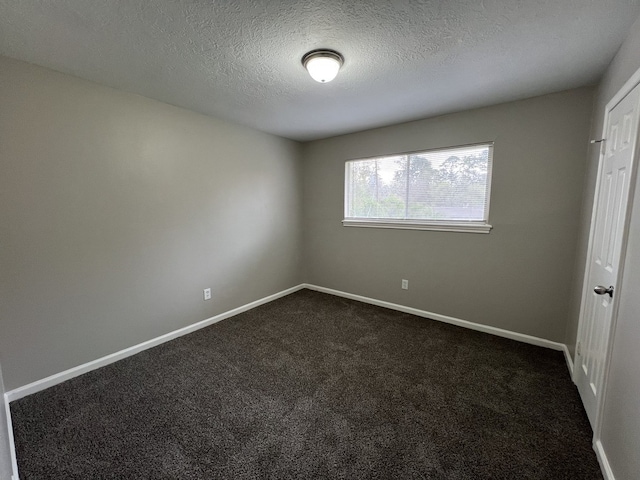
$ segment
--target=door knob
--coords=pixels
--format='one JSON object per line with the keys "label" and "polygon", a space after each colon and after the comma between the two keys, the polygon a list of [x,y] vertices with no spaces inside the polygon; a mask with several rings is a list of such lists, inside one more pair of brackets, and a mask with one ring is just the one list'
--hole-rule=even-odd
{"label": "door knob", "polygon": [[594,288],[594,292],[599,295],[602,295],[607,294],[611,297],[613,296],[614,286],[609,286],[611,287],[607,288],[603,286],[597,286]]}

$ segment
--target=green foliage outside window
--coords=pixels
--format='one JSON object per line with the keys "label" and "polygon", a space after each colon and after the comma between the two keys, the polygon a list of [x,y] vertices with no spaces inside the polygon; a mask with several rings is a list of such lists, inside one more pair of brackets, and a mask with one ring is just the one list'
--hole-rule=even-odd
{"label": "green foliage outside window", "polygon": [[487,145],[479,147],[444,150],[347,162],[347,218],[401,219],[446,220],[484,220],[490,162],[490,147]]}

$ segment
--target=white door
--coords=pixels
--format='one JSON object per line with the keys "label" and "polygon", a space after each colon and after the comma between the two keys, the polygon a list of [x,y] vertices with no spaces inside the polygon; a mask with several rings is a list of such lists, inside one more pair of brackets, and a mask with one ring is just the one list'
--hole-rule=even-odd
{"label": "white door", "polygon": [[626,224],[632,168],[636,146],[640,105],[640,85],[635,88],[610,110],[605,130],[605,139],[600,160],[597,188],[591,227],[589,255],[587,262],[585,284],[583,293],[576,356],[575,380],[591,424],[595,431],[598,410],[602,393],[609,340],[616,302],[616,289],[625,241]]}

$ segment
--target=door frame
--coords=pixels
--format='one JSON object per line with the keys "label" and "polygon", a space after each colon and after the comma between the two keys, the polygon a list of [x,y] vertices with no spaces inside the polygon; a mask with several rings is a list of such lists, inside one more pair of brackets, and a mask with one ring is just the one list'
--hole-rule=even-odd
{"label": "door frame", "polygon": [[[7,479],[18,480],[18,471],[15,447],[12,423],[11,418],[11,413],[8,399],[4,387],[1,364],[0,366],[0,400],[2,400],[2,405],[0,405],[0,415],[5,416],[4,420],[6,421],[6,430],[0,432],[0,437],[3,437],[0,446],[3,451],[0,452],[0,455],[6,458],[8,457],[10,462],[5,468],[11,470]],[[3,468],[0,472],[0,476],[7,473]],[[6,447],[9,451],[4,451]]]}
{"label": "door frame", "polygon": [[[618,270],[616,278],[615,289],[618,294],[612,309],[611,321],[604,359],[602,384],[600,388],[601,395],[597,400],[593,433],[593,443],[594,447],[599,440],[602,426],[602,416],[606,399],[609,371],[620,301],[619,296],[621,290],[628,241],[632,202],[635,194],[638,165],[640,154],[640,131],[639,131],[630,166],[629,189],[626,201],[627,205],[624,223]],[[600,184],[606,150],[599,142],[600,149],[590,225],[588,245],[584,274],[579,317],[579,323],[576,341],[577,350],[584,326],[585,309],[592,287],[589,282],[593,249],[594,231],[597,212],[597,204],[600,194]],[[606,140],[607,128],[611,111],[619,103],[636,87],[640,84],[640,69],[638,69],[606,104],[601,138]],[[576,351],[573,378],[574,382],[579,367],[578,356]]]}

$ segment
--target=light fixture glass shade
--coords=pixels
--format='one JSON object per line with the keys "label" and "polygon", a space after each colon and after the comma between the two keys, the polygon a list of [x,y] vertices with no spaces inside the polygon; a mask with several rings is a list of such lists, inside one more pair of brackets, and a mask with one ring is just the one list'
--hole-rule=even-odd
{"label": "light fixture glass shade", "polygon": [[323,83],[329,82],[336,77],[343,62],[342,56],[337,52],[329,50],[318,50],[307,53],[303,58],[302,62],[312,78],[318,82]]}

